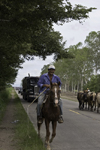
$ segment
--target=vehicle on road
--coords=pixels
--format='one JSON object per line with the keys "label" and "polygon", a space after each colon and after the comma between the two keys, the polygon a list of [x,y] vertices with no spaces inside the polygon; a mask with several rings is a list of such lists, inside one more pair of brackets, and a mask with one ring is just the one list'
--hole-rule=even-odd
{"label": "vehicle on road", "polygon": [[[39,79],[39,77],[33,76],[27,76],[29,77],[24,77],[22,81],[23,96],[23,99],[28,101],[29,102],[30,102],[36,98],[37,96],[38,98],[39,92],[39,86],[38,88],[37,83]],[[37,98],[36,103],[38,100]]]}
{"label": "vehicle on road", "polygon": [[23,90],[21,86],[18,91],[19,94],[23,95]]}

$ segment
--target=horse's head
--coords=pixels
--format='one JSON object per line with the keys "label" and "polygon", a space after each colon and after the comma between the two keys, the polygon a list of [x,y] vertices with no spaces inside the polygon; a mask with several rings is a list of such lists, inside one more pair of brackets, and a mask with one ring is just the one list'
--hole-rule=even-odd
{"label": "horse's head", "polygon": [[50,94],[51,99],[54,104],[55,107],[59,106],[58,105],[58,101],[60,98],[60,93],[61,91],[59,87],[60,83],[61,82],[57,83],[51,83]]}

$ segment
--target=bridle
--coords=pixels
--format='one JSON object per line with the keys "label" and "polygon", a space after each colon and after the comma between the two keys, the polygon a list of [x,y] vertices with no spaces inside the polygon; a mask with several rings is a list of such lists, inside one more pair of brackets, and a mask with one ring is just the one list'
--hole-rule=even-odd
{"label": "bridle", "polygon": [[55,107],[58,107],[59,103],[60,96],[59,95],[59,90],[60,92],[58,84],[56,83],[53,84],[51,84],[50,93],[50,103],[53,103]]}

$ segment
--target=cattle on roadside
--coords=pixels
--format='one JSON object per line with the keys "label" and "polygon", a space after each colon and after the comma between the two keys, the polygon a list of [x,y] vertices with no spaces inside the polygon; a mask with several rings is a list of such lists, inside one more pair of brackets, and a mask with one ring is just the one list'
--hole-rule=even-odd
{"label": "cattle on roadside", "polygon": [[88,111],[91,107],[91,111],[95,110],[94,111],[97,109],[96,108],[96,93],[94,92],[88,92],[87,96],[88,100]]}
{"label": "cattle on roadside", "polygon": [[84,103],[85,107],[86,110],[87,108],[88,99],[87,94],[89,93],[84,91],[83,98]]}
{"label": "cattle on roadside", "polygon": [[96,94],[97,93],[93,92],[93,100],[92,105],[93,103],[92,108],[94,108],[94,112],[96,109]]}
{"label": "cattle on roadside", "polygon": [[100,92],[98,93],[97,94],[97,113],[99,113],[100,103]]}
{"label": "cattle on roadside", "polygon": [[77,98],[79,103],[79,109],[82,110],[83,110],[84,106],[84,99],[83,101],[84,92],[83,91],[79,91],[77,94]]}

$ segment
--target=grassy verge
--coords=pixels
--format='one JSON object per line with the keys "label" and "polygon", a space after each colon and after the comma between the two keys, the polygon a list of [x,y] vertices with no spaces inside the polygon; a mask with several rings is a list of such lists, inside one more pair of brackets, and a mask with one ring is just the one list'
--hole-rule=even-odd
{"label": "grassy verge", "polygon": [[11,94],[12,88],[7,88],[1,91],[0,92],[0,123],[4,115],[6,108],[6,107],[8,103],[11,98]]}
{"label": "grassy verge", "polygon": [[15,99],[14,101],[16,106],[16,111],[15,116],[16,120],[19,120],[17,124],[16,125],[15,139],[16,139],[18,147],[19,150],[46,150],[46,149],[42,141],[38,136],[34,128],[32,123],[30,121],[27,114],[24,109],[19,98],[18,97],[16,93],[14,93]]}
{"label": "grassy verge", "polygon": [[66,99],[72,101],[78,102],[77,98],[76,98],[69,96],[61,96],[62,99]]}

